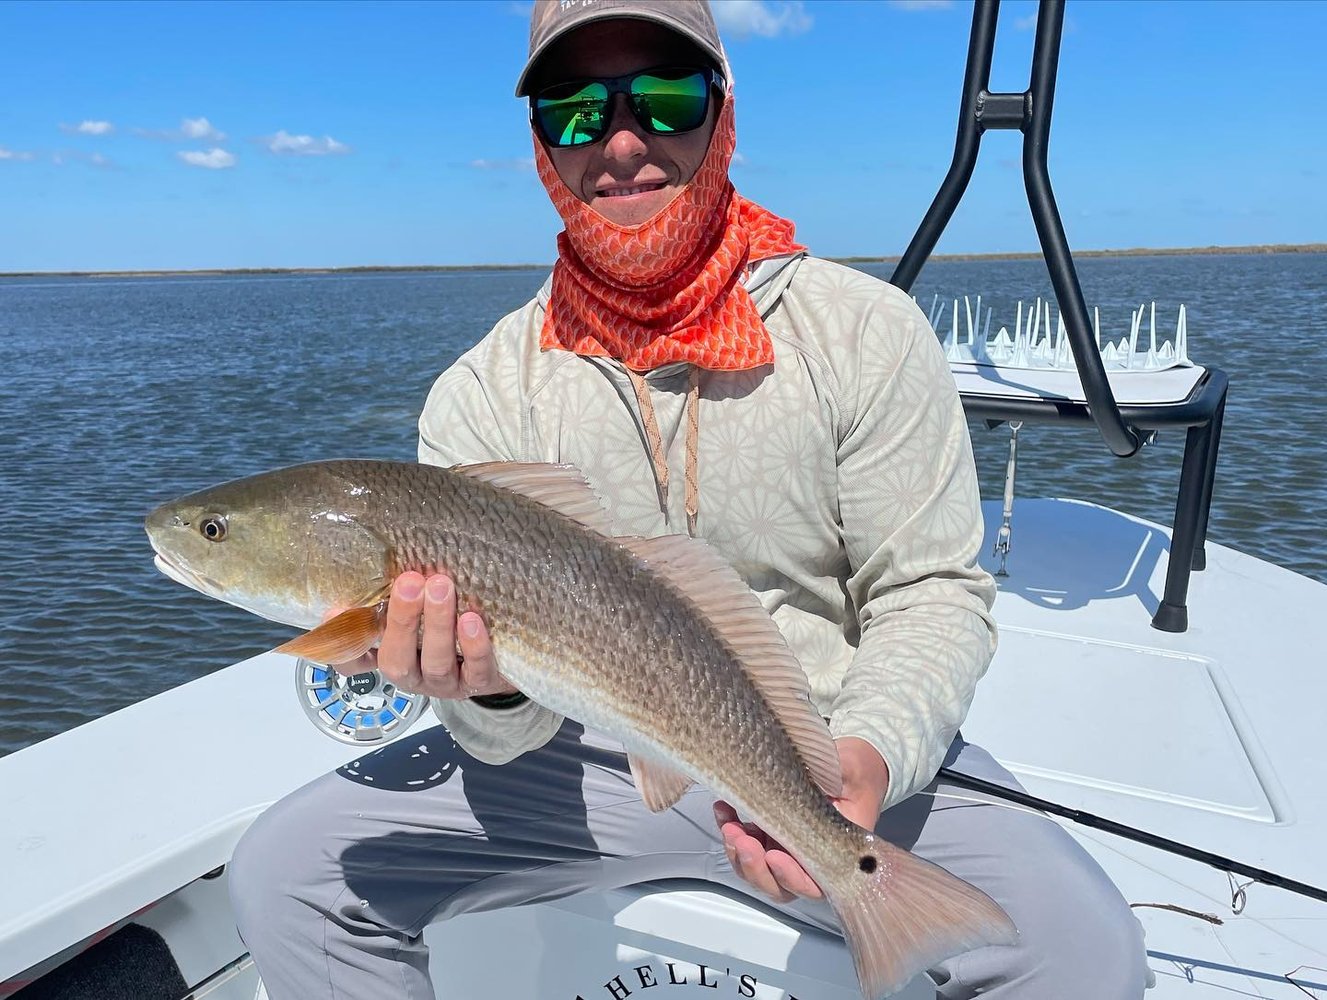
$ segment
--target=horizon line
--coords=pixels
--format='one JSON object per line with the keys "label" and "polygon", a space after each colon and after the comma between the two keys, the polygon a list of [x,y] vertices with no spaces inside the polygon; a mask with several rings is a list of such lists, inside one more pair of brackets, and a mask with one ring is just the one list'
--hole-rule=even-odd
{"label": "horizon line", "polygon": [[[483,263],[479,264],[442,264],[252,267],[167,269],[0,271],[0,278],[37,277],[133,277],[298,274],[388,273],[393,272],[514,271],[551,269],[552,263]],[[1080,258],[1146,256],[1306,253],[1327,253],[1327,243],[1305,243],[1191,247],[1094,249],[1073,251],[1072,256]],[[953,262],[1038,259],[1044,257],[1041,251],[1012,251],[1008,252],[931,254],[927,261],[949,261]],[[824,258],[839,263],[888,263],[900,261],[902,255],[845,255]]]}

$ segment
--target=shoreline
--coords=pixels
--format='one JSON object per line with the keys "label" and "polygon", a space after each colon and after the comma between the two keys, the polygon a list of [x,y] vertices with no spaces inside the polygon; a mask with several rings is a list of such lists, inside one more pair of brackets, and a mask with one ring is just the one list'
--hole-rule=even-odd
{"label": "shoreline", "polygon": [[[527,263],[523,264],[423,265],[360,265],[336,267],[273,267],[129,270],[25,271],[0,272],[0,278],[39,278],[62,277],[100,278],[139,278],[185,276],[198,277],[248,275],[319,275],[397,273],[491,272],[545,270],[552,267],[552,263]],[[1072,251],[1075,258],[1168,256],[1327,253],[1327,243],[1310,243],[1173,248],[1127,248]],[[968,253],[933,254],[928,260],[956,262],[1036,260],[1042,257],[1041,251],[1031,252]],[[836,256],[827,259],[846,264],[898,262],[900,255],[880,256]]]}

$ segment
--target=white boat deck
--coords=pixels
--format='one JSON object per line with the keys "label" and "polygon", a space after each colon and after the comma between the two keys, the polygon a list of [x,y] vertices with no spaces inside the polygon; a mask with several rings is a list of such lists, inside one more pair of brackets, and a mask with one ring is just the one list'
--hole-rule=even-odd
{"label": "white boat deck", "polygon": [[[1327,840],[1327,754],[1319,735],[1327,684],[1316,630],[1327,618],[1327,586],[1209,542],[1208,568],[1191,579],[1189,632],[1171,635],[1149,627],[1165,578],[1167,532],[1150,523],[1075,501],[1026,500],[1015,507],[1013,551],[997,605],[1003,643],[963,731],[1013,769],[1033,793],[1320,886],[1327,881],[1321,845]],[[5,820],[0,826],[0,984],[224,864],[241,832],[268,803],[355,756],[308,725],[295,699],[290,659],[265,653],[0,760]],[[786,927],[753,907],[691,889],[619,892],[458,920],[429,930],[437,965],[448,969],[447,999],[502,995],[576,996],[646,962],[665,977],[664,959],[674,959],[679,977],[698,968],[748,970],[761,982],[757,997],[844,1000],[857,996],[850,961],[835,940]],[[1221,925],[1171,910],[1140,908],[1158,986],[1150,997],[1327,997],[1327,906],[1265,885],[1248,887],[1237,916],[1226,874],[1094,831],[1071,828],[1133,903],[1168,904],[1219,917]],[[239,939],[223,934],[175,950],[191,983],[240,955]],[[500,934],[523,942],[520,954],[484,962],[484,944]],[[225,903],[218,883],[196,883],[217,908]],[[998,523],[998,506],[987,505],[988,541]],[[920,982],[906,996],[929,995]]]}

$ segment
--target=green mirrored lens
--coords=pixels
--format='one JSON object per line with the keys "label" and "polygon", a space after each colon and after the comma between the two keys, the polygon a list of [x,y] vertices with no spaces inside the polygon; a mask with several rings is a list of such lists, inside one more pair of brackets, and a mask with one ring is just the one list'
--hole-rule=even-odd
{"label": "green mirrored lens", "polygon": [[601,83],[588,83],[551,88],[539,95],[535,102],[535,114],[546,139],[555,146],[574,146],[594,142],[601,138],[606,127],[606,113],[608,102],[608,89]]}
{"label": "green mirrored lens", "polygon": [[643,125],[660,134],[694,129],[700,125],[706,115],[708,99],[705,75],[694,71],[675,76],[668,74],[642,74],[633,80],[631,86],[632,99],[638,111],[638,117]]}

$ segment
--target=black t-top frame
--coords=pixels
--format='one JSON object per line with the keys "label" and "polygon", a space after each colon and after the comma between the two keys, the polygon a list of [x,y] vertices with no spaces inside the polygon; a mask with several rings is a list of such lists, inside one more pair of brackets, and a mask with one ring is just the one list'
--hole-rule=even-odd
{"label": "black t-top frame", "polygon": [[1012,398],[969,392],[962,394],[967,415],[984,420],[992,427],[1007,421],[1094,421],[1111,451],[1120,458],[1132,457],[1162,429],[1188,429],[1173,526],[1164,595],[1151,623],[1163,631],[1182,632],[1188,628],[1187,599],[1190,572],[1205,568],[1205,542],[1228,380],[1222,371],[1209,367],[1186,399],[1172,404],[1118,405],[1096,348],[1087,309],[1051,187],[1047,164],[1052,109],[1064,15],[1064,0],[1040,0],[1029,89],[1021,93],[990,93],[988,87],[1000,0],[976,0],[953,160],[938,193],[889,280],[908,292],[936,245],[969,183],[983,134],[990,129],[1019,129],[1023,134],[1023,173],[1030,209],[1067,332],[1086,403],[1058,398]]}

